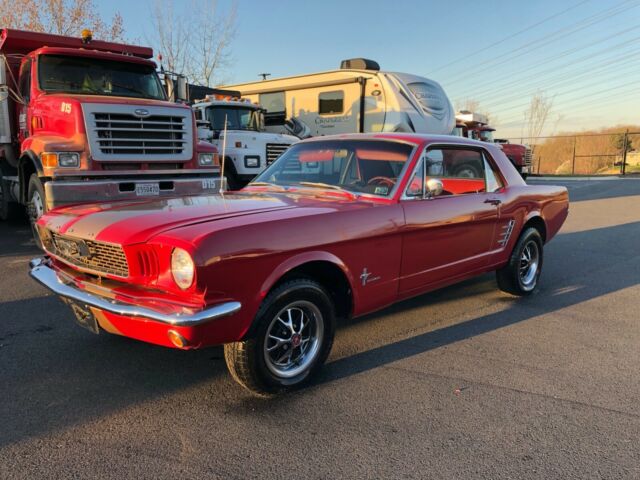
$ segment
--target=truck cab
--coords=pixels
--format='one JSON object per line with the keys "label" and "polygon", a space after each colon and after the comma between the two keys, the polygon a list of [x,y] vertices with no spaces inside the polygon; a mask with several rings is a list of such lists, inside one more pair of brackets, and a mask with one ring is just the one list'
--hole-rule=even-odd
{"label": "truck cab", "polygon": [[264,122],[264,111],[261,106],[241,97],[239,92],[216,89],[202,100],[197,100],[193,106],[198,126],[198,138],[211,143],[221,152],[224,148],[224,174],[229,188],[233,190],[241,188],[280,156],[291,145],[299,141],[297,137],[280,133],[270,133],[265,131]]}
{"label": "truck cab", "polygon": [[215,147],[197,139],[194,115],[188,105],[169,101],[152,60],[153,52],[149,48],[91,40],[90,32],[83,32],[83,38],[77,38],[5,29],[0,31],[0,164],[2,176],[0,180],[0,212],[5,218],[18,203],[27,206],[32,222],[49,209],[69,204],[130,199],[145,196],[192,194],[216,191],[219,169]]}
{"label": "truck cab", "polygon": [[504,139],[495,139],[493,133],[495,129],[489,125],[487,116],[479,113],[464,110],[456,113],[456,126],[453,132],[454,135],[473,139],[490,143],[497,143],[524,179],[531,173],[532,159],[532,152],[531,148],[525,145],[513,144]]}

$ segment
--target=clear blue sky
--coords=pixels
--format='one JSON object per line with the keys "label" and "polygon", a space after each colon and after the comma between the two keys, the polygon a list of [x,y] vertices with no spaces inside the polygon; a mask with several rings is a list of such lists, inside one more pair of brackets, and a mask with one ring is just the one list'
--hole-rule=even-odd
{"label": "clear blue sky", "polygon": [[[233,82],[251,81],[261,72],[271,72],[275,77],[337,68],[341,59],[360,56],[375,59],[384,70],[408,72],[427,76],[440,82],[454,102],[468,98],[480,101],[481,107],[495,116],[501,136],[520,136],[523,113],[534,91],[540,90],[554,98],[553,114],[545,133],[630,123],[640,124],[640,41],[640,0],[488,0],[481,2],[469,0],[445,1],[398,0],[381,2],[324,0],[315,2],[238,0],[237,33],[232,46],[233,64],[224,77]],[[134,38],[149,38],[152,26],[148,13],[154,0],[113,0],[97,3],[107,18],[119,9],[124,18],[126,34]],[[176,9],[190,4],[189,0],[176,0]],[[222,11],[232,3],[227,0],[219,0]]]}

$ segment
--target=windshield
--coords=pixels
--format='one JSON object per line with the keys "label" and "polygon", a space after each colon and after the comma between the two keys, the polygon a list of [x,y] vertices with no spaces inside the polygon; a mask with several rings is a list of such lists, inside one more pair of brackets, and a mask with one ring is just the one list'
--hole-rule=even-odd
{"label": "windshield", "polygon": [[364,193],[387,197],[391,195],[411,157],[413,146],[403,143],[380,140],[329,140],[295,144],[284,153],[266,170],[248,185],[264,183],[286,186],[296,186],[347,191],[354,193]]}
{"label": "windshield", "polygon": [[489,142],[493,142],[493,132],[489,130],[482,130],[479,132],[480,140],[482,141]]}
{"label": "windshield", "polygon": [[213,130],[223,130],[225,126],[225,116],[226,118],[226,127],[230,130],[247,130],[260,131],[260,111],[252,108],[211,106],[206,109],[206,118],[210,123]]}
{"label": "windshield", "polygon": [[47,92],[56,93],[60,92],[65,93],[93,95],[119,96],[165,100],[164,91],[153,66],[128,62],[123,62],[86,57],[79,57],[55,55],[42,55],[39,59],[39,84],[41,89]]}

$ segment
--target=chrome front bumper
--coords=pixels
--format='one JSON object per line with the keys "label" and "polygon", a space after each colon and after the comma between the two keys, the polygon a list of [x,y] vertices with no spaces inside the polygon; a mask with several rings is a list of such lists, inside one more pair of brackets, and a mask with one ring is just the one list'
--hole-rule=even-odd
{"label": "chrome front bumper", "polygon": [[46,182],[44,186],[48,209],[66,205],[114,201],[116,200],[149,199],[158,198],[153,196],[136,196],[135,184],[159,184],[159,196],[180,196],[206,194],[213,194],[218,192],[220,188],[220,175],[183,178],[176,177],[166,178],[157,177],[129,179],[125,178],[119,179],[93,179],[85,181],[79,180],[55,180]]}
{"label": "chrome front bumper", "polygon": [[32,278],[58,295],[65,298],[90,307],[94,307],[100,310],[127,317],[147,319],[173,326],[194,326],[209,322],[238,312],[242,305],[238,302],[226,302],[203,310],[188,314],[168,314],[147,308],[126,303],[93,294],[76,287],[71,281],[56,273],[43,258],[37,258],[30,261],[30,274]]}

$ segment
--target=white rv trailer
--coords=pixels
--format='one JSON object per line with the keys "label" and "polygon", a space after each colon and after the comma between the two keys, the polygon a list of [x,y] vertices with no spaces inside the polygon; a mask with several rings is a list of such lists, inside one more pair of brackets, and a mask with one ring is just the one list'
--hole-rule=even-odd
{"label": "white rv trailer", "polygon": [[455,112],[445,92],[437,82],[420,76],[404,73],[381,71],[377,62],[364,59],[343,60],[340,69],[336,70],[219,87],[240,91],[243,96],[265,108],[265,122],[267,130],[280,133],[286,131],[285,122],[289,119],[294,118],[306,124],[314,135],[387,131],[441,134],[451,134],[455,126]]}

